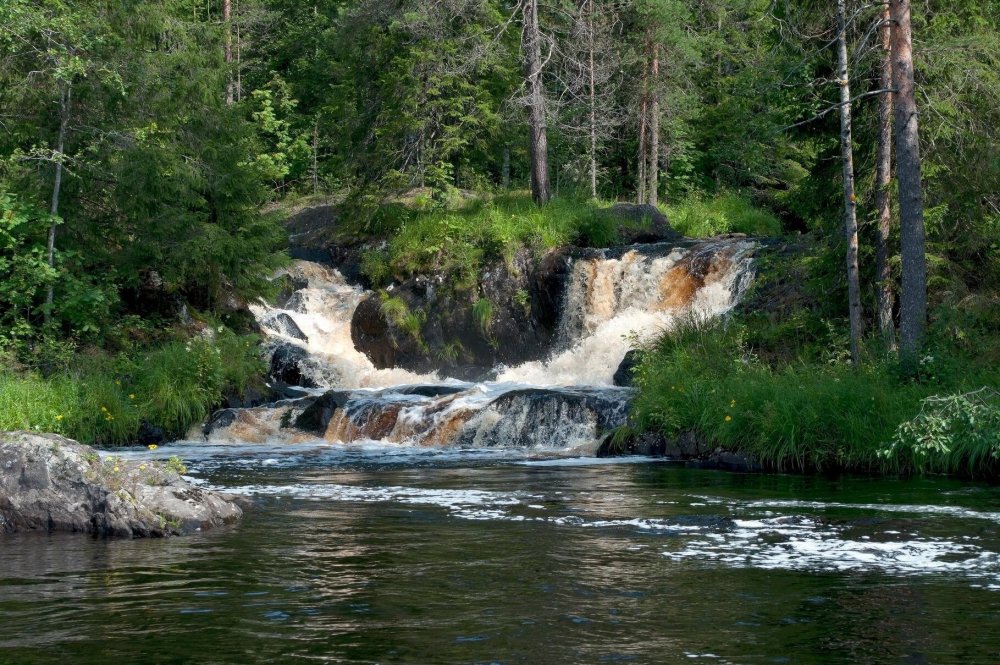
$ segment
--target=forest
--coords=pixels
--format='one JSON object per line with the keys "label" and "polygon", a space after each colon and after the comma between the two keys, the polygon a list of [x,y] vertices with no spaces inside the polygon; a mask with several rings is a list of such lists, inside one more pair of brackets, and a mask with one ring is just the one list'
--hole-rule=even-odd
{"label": "forest", "polygon": [[[1000,2],[990,0],[869,3],[793,0],[4,0],[0,19],[0,428],[56,431],[98,444],[136,442],[152,425],[180,435],[232,395],[260,389],[267,368],[247,305],[274,296],[280,285],[269,277],[289,262],[288,216],[318,202],[338,209],[337,238],[386,240],[362,259],[362,281],[373,290],[431,273],[490,317],[480,281],[482,265],[526,246],[540,252],[563,245],[608,246],[617,234],[596,211],[617,201],[647,204],[664,212],[674,229],[692,238],[736,234],[770,238],[776,249],[760,262],[758,282],[729,324],[680,326],[643,350],[633,421],[616,439],[625,448],[640,430],[691,431],[780,467],[996,472],[1000,453],[1000,86]],[[418,336],[425,319],[399,311]]]}

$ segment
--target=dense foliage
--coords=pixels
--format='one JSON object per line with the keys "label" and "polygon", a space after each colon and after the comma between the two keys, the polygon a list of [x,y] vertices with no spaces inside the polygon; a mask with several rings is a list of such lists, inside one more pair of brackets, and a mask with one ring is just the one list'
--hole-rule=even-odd
{"label": "dense foliage", "polygon": [[[365,274],[379,286],[419,272],[441,273],[452,288],[474,291],[482,262],[525,246],[542,249],[567,242],[607,243],[613,233],[592,214],[599,201],[657,199],[680,231],[692,235],[737,232],[768,235],[808,233],[813,237],[810,272],[831,305],[822,322],[795,319],[769,329],[773,338],[793,347],[818,326],[839,335],[848,312],[840,253],[842,206],[833,3],[760,0],[440,0],[246,0],[214,3],[197,0],[5,0],[0,8],[0,351],[10,363],[49,375],[73,350],[113,357],[182,343],[211,316],[238,330],[235,308],[268,292],[268,277],[283,260],[284,231],[266,204],[305,195],[333,200],[353,234],[388,241],[365,257]],[[931,281],[931,320],[936,329],[980,339],[981,313],[1000,287],[1000,5],[997,0],[926,1],[912,8]],[[864,309],[871,323],[874,298],[874,187],[880,50],[875,29],[880,6],[847,2]],[[554,203],[541,210],[516,193],[529,185],[533,142],[523,38],[525,6],[538,4],[540,74]],[[798,384],[795,368],[771,371],[758,382]],[[876,389],[881,379],[844,377]],[[408,206],[386,206],[416,191]]]}

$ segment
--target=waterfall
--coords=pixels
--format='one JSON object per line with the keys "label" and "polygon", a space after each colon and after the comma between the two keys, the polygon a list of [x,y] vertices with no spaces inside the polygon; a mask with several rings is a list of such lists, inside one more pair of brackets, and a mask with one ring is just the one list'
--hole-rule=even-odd
{"label": "waterfall", "polygon": [[602,250],[571,260],[553,351],[546,360],[499,368],[495,381],[472,384],[434,375],[420,375],[400,369],[378,369],[352,344],[351,322],[355,309],[370,293],[348,283],[337,269],[299,260],[286,273],[296,288],[279,307],[256,305],[252,309],[271,345],[289,344],[306,351],[301,374],[329,391],[254,409],[231,409],[216,413],[204,432],[210,442],[327,440],[333,443],[373,442],[414,446],[541,448],[579,454],[593,453],[604,434],[626,423],[631,389],[612,387],[612,377],[628,350],[644,344],[680,321],[725,315],[737,302],[753,276],[751,256],[757,244],[743,239],[634,246],[621,251]]}
{"label": "waterfall", "polygon": [[689,247],[674,247],[665,256],[657,256],[655,246],[646,249],[647,254],[634,247],[618,258],[597,257],[577,260],[573,265],[560,324],[556,352],[548,360],[529,363],[503,371],[497,380],[538,385],[611,385],[613,375],[629,349],[638,347],[684,319],[706,319],[726,313],[736,304],[752,277],[751,254],[756,245],[748,241],[716,241]]}
{"label": "waterfall", "polygon": [[338,270],[308,261],[296,261],[292,267],[278,275],[289,277],[293,283],[306,284],[292,293],[281,307],[276,308],[262,303],[251,305],[251,310],[265,334],[274,343],[283,343],[303,348],[309,356],[302,364],[303,374],[320,387],[381,387],[438,381],[437,375],[421,375],[400,369],[378,370],[365,355],[355,349],[351,336],[351,320],[356,307],[369,293],[360,287],[349,284]]}

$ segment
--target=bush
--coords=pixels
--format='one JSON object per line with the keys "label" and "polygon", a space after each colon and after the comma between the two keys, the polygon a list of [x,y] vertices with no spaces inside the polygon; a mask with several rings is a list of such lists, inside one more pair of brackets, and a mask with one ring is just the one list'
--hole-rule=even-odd
{"label": "bush", "polygon": [[1000,393],[988,386],[978,390],[962,394],[936,395],[924,399],[919,414],[899,426],[890,444],[880,449],[880,454],[887,459],[899,459],[904,464],[922,472],[930,471],[961,472],[972,475],[982,470],[995,472],[1000,465]]}
{"label": "bush", "polygon": [[[922,400],[940,389],[943,380],[953,388],[996,380],[985,370],[959,355],[938,362],[957,368],[945,378],[923,383],[905,378],[892,362],[872,363],[857,371],[845,362],[815,360],[770,364],[761,360],[749,342],[755,335],[741,322],[689,324],[669,333],[645,353],[636,375],[639,392],[634,407],[634,418],[639,429],[655,429],[671,435],[694,430],[709,443],[751,455],[772,468],[791,470],[850,470],[888,473],[934,470],[981,472],[997,430],[986,427],[985,406],[974,413],[984,438],[977,438],[961,428],[971,421],[954,416],[945,430],[956,447],[947,462],[922,463],[917,451],[934,449],[940,442],[926,416],[905,427],[920,413]],[[885,452],[887,445],[895,440],[891,455]]]}
{"label": "bush", "polygon": [[265,370],[256,337],[237,335],[223,328],[213,336],[174,342],[134,355],[77,354],[72,370],[47,376],[35,371],[16,373],[10,370],[0,372],[0,430],[19,429],[56,432],[83,442],[105,445],[121,445],[134,441],[144,421],[164,428],[173,435],[181,435],[208,415],[221,401],[226,391],[242,395],[257,383],[261,383]]}
{"label": "bush", "polygon": [[782,231],[779,219],[769,212],[753,205],[746,196],[736,193],[722,193],[708,200],[698,195],[693,195],[676,204],[665,206],[665,212],[673,228],[687,237],[705,237],[728,233],[742,233],[754,236],[779,236]]}

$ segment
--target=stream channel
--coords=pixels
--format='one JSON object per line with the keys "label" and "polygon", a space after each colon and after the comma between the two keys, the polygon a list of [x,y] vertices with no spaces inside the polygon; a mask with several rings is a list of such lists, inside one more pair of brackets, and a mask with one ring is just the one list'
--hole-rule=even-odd
{"label": "stream channel", "polygon": [[[579,261],[572,268],[556,348],[547,360],[498,370],[489,382],[470,383],[376,367],[350,343],[350,317],[365,293],[322,265],[298,264],[301,288],[286,309],[260,307],[256,314],[273,342],[298,345],[309,357],[301,369],[321,389],[278,407],[236,410],[174,445],[113,451],[131,459],[182,457],[194,482],[252,497],[256,504],[237,525],[166,540],[100,540],[69,534],[5,536],[0,545],[0,663],[649,663],[1000,663],[1000,487],[942,479],[888,480],[853,477],[741,474],[694,469],[651,458],[595,459],[602,432],[623,422],[631,389],[611,386],[611,377],[627,350],[682,317],[725,315],[752,275],[751,242],[735,241]],[[339,390],[335,409],[310,432],[288,427],[326,389]],[[695,281],[686,258],[698,253],[705,259]]]}

